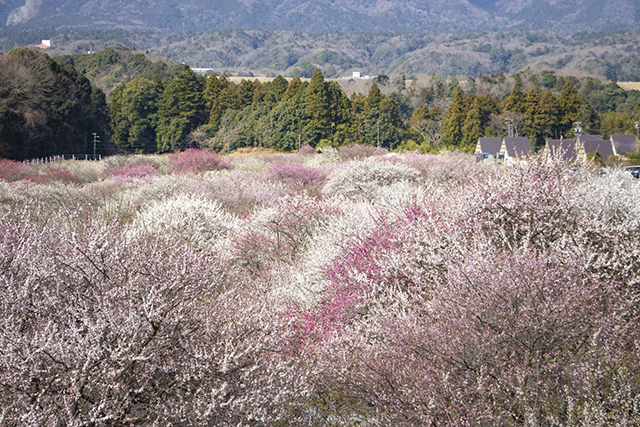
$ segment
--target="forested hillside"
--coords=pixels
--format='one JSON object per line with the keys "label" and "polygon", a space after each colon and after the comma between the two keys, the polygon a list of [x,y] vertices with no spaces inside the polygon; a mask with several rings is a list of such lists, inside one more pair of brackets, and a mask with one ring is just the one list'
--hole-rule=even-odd
{"label": "forested hillside", "polygon": [[165,58],[159,57],[148,52],[132,50],[121,47],[114,47],[90,54],[80,54],[57,56],[55,60],[65,66],[71,65],[79,72],[91,80],[93,84],[109,95],[114,87],[125,81],[139,77],[149,79],[155,78],[164,83],[168,83],[180,67]]}
{"label": "forested hillside", "polygon": [[[200,33],[169,34],[118,30],[102,31],[60,31],[42,30],[11,33],[0,31],[0,52],[6,52],[21,46],[38,44],[43,39],[52,39],[57,45],[47,51],[51,56],[78,55],[120,46],[136,48],[138,54],[148,51],[177,63],[185,63],[195,67],[213,68],[219,74],[225,71],[245,76],[255,74],[311,77],[315,68],[321,68],[327,78],[349,75],[355,70],[373,75],[403,73],[408,76],[434,73],[441,76],[473,76],[500,72],[513,73],[530,67],[538,69],[569,70],[575,75],[589,74],[619,81],[640,80],[640,34],[633,32],[564,34],[544,31],[524,32],[483,32],[459,34],[397,34],[386,32],[351,34],[334,33],[314,34],[306,32],[250,30],[230,30]],[[155,63],[162,59],[145,53],[147,59]]]}
{"label": "forested hillside", "polygon": [[92,86],[89,80],[70,66],[63,66],[46,55],[23,47],[0,58],[0,157],[19,159],[64,154],[84,154],[90,152],[88,148],[92,133],[99,133],[102,139],[103,154],[113,151],[109,142],[108,119],[109,114],[104,94],[101,90]]}
{"label": "forested hillside", "polygon": [[177,62],[186,62],[193,66],[209,67],[222,71],[236,70],[241,73],[247,70],[296,76],[311,77],[315,68],[321,68],[328,78],[351,74],[351,70],[359,70],[367,74],[435,74],[445,76],[491,74],[501,72],[514,73],[529,66],[541,69],[569,69],[576,73],[589,73],[620,81],[640,80],[640,35],[636,32],[614,33],[587,33],[567,35],[551,32],[532,32],[444,34],[435,35],[378,33],[352,34],[312,34],[306,33],[232,30],[195,35],[176,42],[153,47],[152,50]]}
{"label": "forested hillside", "polygon": [[[207,148],[219,151],[251,146],[259,146],[286,151],[295,150],[300,145],[320,146],[377,145],[387,148],[438,152],[444,149],[472,151],[479,136],[506,136],[505,119],[510,118],[516,135],[529,137],[533,148],[544,146],[545,138],[572,137],[573,122],[580,121],[585,132],[604,135],[635,132],[634,123],[640,115],[640,91],[623,91],[614,83],[603,83],[596,78],[570,76],[547,70],[541,72],[530,69],[510,75],[501,72],[462,79],[423,76],[409,80],[402,74],[388,76],[382,73],[373,79],[357,82],[326,80],[318,68],[309,81],[279,77],[267,82],[247,79],[235,84],[225,75],[196,75],[187,65],[179,66],[150,62],[143,54],[121,49],[110,49],[94,54],[58,58],[58,63],[43,53],[20,48],[1,58],[3,68],[0,97],[2,141],[0,156],[16,159],[64,154],[85,154],[93,132],[102,137],[99,153],[110,153],[110,139],[124,152],[168,152],[190,147]],[[92,80],[116,82],[114,75],[119,74],[120,83],[114,88],[107,106],[104,94],[73,67],[72,62]]]}
{"label": "forested hillside", "polygon": [[201,0],[185,0],[178,2],[163,0],[150,3],[139,0],[124,3],[114,0],[93,1],[85,0],[63,0],[52,2],[5,0],[0,5],[0,21],[11,27],[32,28],[126,28],[172,32],[197,32],[233,28],[322,32],[356,32],[375,31],[418,32],[422,33],[514,30],[559,29],[565,32],[631,29],[640,19],[640,8],[636,2],[624,0],[568,0],[561,2],[550,0],[525,0],[517,2],[496,0],[431,0],[427,2],[415,0],[405,1],[391,0],[347,0],[340,2],[325,0],[228,0],[212,2]]}

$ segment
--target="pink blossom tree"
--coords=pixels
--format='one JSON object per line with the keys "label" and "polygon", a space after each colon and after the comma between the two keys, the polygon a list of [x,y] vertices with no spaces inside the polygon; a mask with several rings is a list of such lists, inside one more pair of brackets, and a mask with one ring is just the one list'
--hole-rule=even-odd
{"label": "pink blossom tree", "polygon": [[288,322],[272,312],[278,302],[252,287],[228,283],[214,256],[195,252],[175,239],[158,237],[130,238],[116,224],[77,225],[70,231],[44,229],[20,219],[26,212],[16,212],[3,218],[0,234],[0,331],[1,424],[14,425],[121,425],[184,424],[236,425],[246,423],[306,422],[307,413],[295,410],[309,392],[305,382],[292,381],[303,376],[298,362],[282,358]]}

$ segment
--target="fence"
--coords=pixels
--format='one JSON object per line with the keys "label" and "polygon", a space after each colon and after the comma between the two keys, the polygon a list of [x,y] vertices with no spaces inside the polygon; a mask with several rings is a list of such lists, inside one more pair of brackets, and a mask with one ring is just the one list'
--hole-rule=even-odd
{"label": "fence", "polygon": [[75,154],[68,155],[60,155],[24,160],[22,163],[26,165],[34,165],[39,164],[52,163],[67,160],[72,160],[95,161],[101,161],[101,155],[97,155],[97,156],[85,154],[83,155],[73,155]]}

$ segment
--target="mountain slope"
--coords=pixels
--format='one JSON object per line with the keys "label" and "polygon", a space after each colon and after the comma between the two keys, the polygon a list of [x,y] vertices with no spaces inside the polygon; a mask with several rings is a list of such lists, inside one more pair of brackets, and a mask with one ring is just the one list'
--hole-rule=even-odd
{"label": "mountain slope", "polygon": [[354,32],[377,31],[408,32],[464,32],[486,30],[549,29],[562,32],[630,29],[640,21],[640,6],[636,0],[409,0],[342,0],[224,0],[213,2],[206,0],[131,0],[25,0],[0,0],[0,21],[6,25],[28,28],[58,28],[65,27],[120,28],[142,30],[161,30],[173,32],[200,31],[235,28],[316,32]]}

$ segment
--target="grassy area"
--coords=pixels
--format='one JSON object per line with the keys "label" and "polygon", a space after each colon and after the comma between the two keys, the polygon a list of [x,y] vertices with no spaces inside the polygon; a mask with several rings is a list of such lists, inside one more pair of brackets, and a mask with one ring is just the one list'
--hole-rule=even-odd
{"label": "grassy area", "polygon": [[625,90],[640,90],[640,82],[618,82],[618,86]]}

